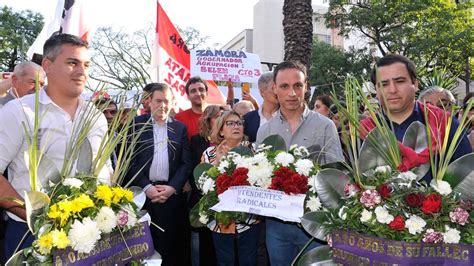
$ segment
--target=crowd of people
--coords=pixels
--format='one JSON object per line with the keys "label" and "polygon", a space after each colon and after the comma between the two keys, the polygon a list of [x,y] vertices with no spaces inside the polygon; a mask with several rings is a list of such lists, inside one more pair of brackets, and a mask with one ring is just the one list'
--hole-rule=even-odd
{"label": "crowd of people", "polygon": [[[108,96],[97,97],[92,101],[104,114],[93,126],[88,136],[93,152],[97,151],[99,140],[104,137],[115,116],[124,115],[123,122],[131,115],[135,116],[130,131],[141,132],[127,174],[127,179],[144,190],[147,198],[145,206],[153,223],[165,230],[151,227],[155,249],[159,252],[165,265],[289,265],[311,238],[299,224],[268,217],[252,215],[245,221],[234,222],[227,226],[211,221],[203,228],[190,228],[188,211],[199,201],[200,192],[194,181],[192,170],[201,162],[215,164],[233,148],[243,145],[252,149],[270,135],[278,134],[285,140],[287,147],[296,144],[307,147],[313,160],[321,164],[344,161],[344,151],[340,138],[341,129],[339,119],[344,119],[327,95],[317,96],[313,111],[303,98],[308,89],[306,67],[299,62],[286,61],[277,65],[273,72],[261,74],[257,86],[264,102],[258,103],[247,92],[237,105],[231,98],[226,105],[208,105],[208,86],[205,80],[195,76],[188,80],[184,89],[192,107],[174,114],[174,91],[168,85],[161,83],[149,83],[143,89],[143,114],[139,115],[132,112],[117,112],[123,108]],[[42,86],[47,76],[47,84],[40,90],[39,111],[46,116],[41,124],[42,135],[52,131],[54,141],[47,144],[44,150],[58,168],[62,166],[67,142],[71,136],[71,129],[80,122],[79,115],[92,107],[80,97],[87,81],[90,62],[87,43],[72,35],[56,33],[45,44],[42,66],[29,62],[20,63],[15,68],[7,95],[0,99],[0,151],[0,198],[21,198],[24,192],[30,190],[27,167],[23,155],[27,148],[23,124],[31,125],[35,106],[34,90],[37,79]],[[396,137],[400,142],[408,126],[414,121],[425,122],[424,105],[436,112],[451,112],[455,102],[451,92],[439,87],[428,88],[420,94],[418,101],[415,97],[419,86],[415,65],[407,58],[397,55],[387,55],[378,61],[371,76],[380,106],[386,111],[386,118],[393,122]],[[7,211],[5,243],[5,257],[10,257],[21,241],[20,248],[32,245],[32,238],[21,239],[27,230],[25,210],[14,201],[1,201],[1,207]],[[468,127],[454,155],[453,160],[472,151],[474,135]],[[107,165],[109,173],[118,167],[111,156],[111,166]],[[314,240],[307,250],[326,243]],[[450,132],[455,131],[459,124],[455,119]],[[466,96],[463,105],[472,97],[472,93]]]}

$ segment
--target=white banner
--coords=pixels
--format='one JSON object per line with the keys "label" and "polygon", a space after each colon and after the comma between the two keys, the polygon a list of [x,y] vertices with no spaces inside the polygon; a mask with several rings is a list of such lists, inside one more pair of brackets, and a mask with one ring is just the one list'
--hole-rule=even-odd
{"label": "white banner", "polygon": [[247,53],[243,51],[211,50],[191,50],[191,76],[199,76],[204,79],[209,80],[227,81],[230,79],[234,82],[242,82],[257,83],[258,79],[262,74],[260,58],[257,54]]}
{"label": "white banner", "polygon": [[159,65],[158,69],[159,73],[159,78],[158,82],[164,83],[170,86],[173,90],[176,102],[176,107],[183,110],[187,109],[191,107],[190,101],[188,99],[185,91],[185,87],[186,83],[190,76],[188,69],[177,61],[172,58],[162,47],[159,47],[159,60],[158,58]]}
{"label": "white banner", "polygon": [[274,217],[284,221],[299,222],[304,213],[304,204],[305,194],[292,195],[288,195],[281,191],[271,190],[262,188],[247,186],[234,186],[236,187],[231,187],[223,193],[219,195],[219,203],[210,208],[216,212],[226,211],[245,212],[263,216]]}

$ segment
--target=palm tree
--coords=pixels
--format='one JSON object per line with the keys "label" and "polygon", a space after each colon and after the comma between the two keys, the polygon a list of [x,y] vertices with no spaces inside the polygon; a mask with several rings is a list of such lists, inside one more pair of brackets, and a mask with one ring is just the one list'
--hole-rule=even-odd
{"label": "palm tree", "polygon": [[[313,37],[313,23],[312,18],[313,12],[311,2],[311,0],[284,0],[283,13],[284,18],[283,20],[284,42],[285,40],[284,49],[285,53],[284,60],[297,60],[304,64],[308,70],[310,66]],[[310,96],[310,89],[304,97],[308,100]]]}

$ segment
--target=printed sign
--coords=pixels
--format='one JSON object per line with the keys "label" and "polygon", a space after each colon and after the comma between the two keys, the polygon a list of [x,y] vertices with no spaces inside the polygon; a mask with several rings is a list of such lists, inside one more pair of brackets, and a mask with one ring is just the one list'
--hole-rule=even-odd
{"label": "printed sign", "polygon": [[191,50],[191,74],[194,76],[199,76],[205,79],[213,80],[226,81],[230,79],[234,82],[242,82],[257,83],[258,79],[262,74],[260,58],[257,54],[247,53],[243,51],[211,50]]}
{"label": "printed sign", "polygon": [[77,265],[124,265],[132,260],[135,260],[148,257],[154,255],[154,249],[153,242],[148,224],[148,222],[143,222],[123,233],[123,236],[117,231],[101,238],[97,243],[94,249],[89,254],[79,253],[75,251],[70,247],[66,249],[60,249],[53,252],[53,265],[66,265],[70,266]]}
{"label": "printed sign", "polygon": [[333,254],[333,261],[345,265],[474,265],[474,245],[433,243],[415,242],[408,242],[389,240],[360,234],[350,231],[336,231],[331,234]]}
{"label": "printed sign", "polygon": [[274,217],[284,221],[299,222],[304,213],[304,204],[305,194],[292,195],[288,195],[281,191],[266,189],[257,187],[245,186],[235,186],[230,188],[223,193],[219,195],[219,202],[210,209],[218,212],[225,211],[245,212],[263,216]]}

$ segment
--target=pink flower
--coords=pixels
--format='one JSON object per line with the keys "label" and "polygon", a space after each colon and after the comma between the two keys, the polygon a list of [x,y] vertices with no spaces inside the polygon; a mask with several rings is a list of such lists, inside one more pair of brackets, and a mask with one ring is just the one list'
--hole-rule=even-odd
{"label": "pink flower", "polygon": [[423,237],[422,241],[428,243],[441,243],[443,240],[443,234],[440,232],[435,232],[434,229],[427,229],[427,230]]}
{"label": "pink flower", "polygon": [[120,210],[117,215],[118,225],[121,226],[125,226],[127,224],[128,220],[128,212],[123,210]]}
{"label": "pink flower", "polygon": [[365,190],[362,194],[361,199],[360,197],[360,202],[367,208],[373,209],[375,206],[381,203],[381,197],[379,193],[375,190]]}
{"label": "pink flower", "polygon": [[451,222],[456,223],[463,226],[467,223],[468,223],[469,217],[469,213],[465,210],[461,208],[458,207],[453,211],[450,212],[449,215]]}
{"label": "pink flower", "polygon": [[333,244],[331,235],[327,235],[326,237],[326,241],[327,241],[329,247],[330,247],[331,249]]}
{"label": "pink flower", "polygon": [[360,190],[360,188],[357,184],[353,184],[347,183],[344,188],[344,192],[346,197],[352,197],[356,195]]}

